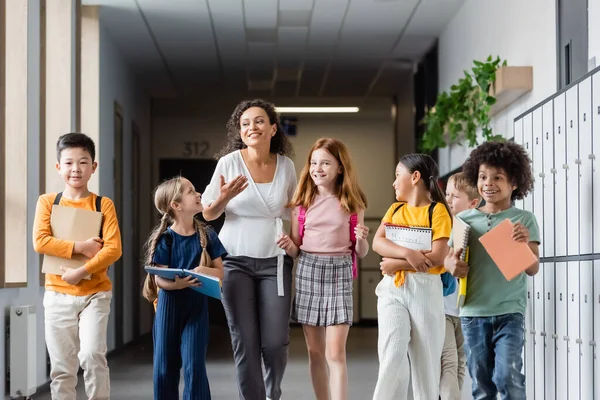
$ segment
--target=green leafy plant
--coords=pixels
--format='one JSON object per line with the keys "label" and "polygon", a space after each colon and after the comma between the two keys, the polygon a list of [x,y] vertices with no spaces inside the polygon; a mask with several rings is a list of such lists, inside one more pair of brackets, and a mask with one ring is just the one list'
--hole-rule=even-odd
{"label": "green leafy plant", "polygon": [[494,135],[490,126],[490,108],[496,101],[495,97],[489,95],[489,90],[496,77],[496,70],[501,66],[506,66],[506,61],[501,61],[498,56],[494,61],[490,55],[485,62],[473,61],[474,65],[470,72],[464,70],[464,76],[456,84],[452,85],[449,91],[440,93],[437,98],[435,106],[427,112],[422,121],[425,127],[421,142],[422,151],[429,151],[459,142],[464,138],[471,146],[477,145],[477,130],[481,127],[484,140],[503,140],[502,135]]}

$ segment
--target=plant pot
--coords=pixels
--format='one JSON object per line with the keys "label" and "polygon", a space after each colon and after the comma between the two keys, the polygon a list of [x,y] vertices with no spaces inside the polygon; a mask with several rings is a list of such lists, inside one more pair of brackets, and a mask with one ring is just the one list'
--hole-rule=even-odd
{"label": "plant pot", "polygon": [[529,66],[501,66],[496,72],[496,77],[495,81],[490,87],[489,94],[496,98],[496,103],[490,108],[490,117],[498,113],[527,93],[533,89],[533,69]]}

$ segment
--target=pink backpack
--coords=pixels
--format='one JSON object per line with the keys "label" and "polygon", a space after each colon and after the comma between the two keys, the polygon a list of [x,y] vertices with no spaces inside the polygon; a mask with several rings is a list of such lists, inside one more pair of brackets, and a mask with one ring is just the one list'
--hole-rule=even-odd
{"label": "pink backpack", "polygon": [[[357,279],[358,275],[357,258],[355,249],[356,243],[355,227],[357,226],[358,220],[357,214],[351,214],[350,219],[350,238],[352,246],[352,273],[353,279]],[[305,221],[306,221],[306,209],[299,205],[298,226],[299,235],[301,239],[303,238]]]}

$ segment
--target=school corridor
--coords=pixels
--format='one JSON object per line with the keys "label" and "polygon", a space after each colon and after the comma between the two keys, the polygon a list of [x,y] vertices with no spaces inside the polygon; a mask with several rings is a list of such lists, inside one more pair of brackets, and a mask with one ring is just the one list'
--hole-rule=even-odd
{"label": "school corridor", "polygon": [[[183,175],[202,193],[218,163],[215,157],[227,142],[227,121],[239,101],[260,98],[275,104],[294,152],[290,157],[299,175],[312,144],[320,137],[336,137],[348,147],[360,184],[368,199],[364,224],[370,228],[369,243],[395,197],[392,182],[399,157],[422,150],[428,125],[422,123],[424,116],[436,109],[446,113],[471,103],[464,101],[440,107],[437,96],[473,83],[474,66],[483,79],[490,79],[486,68],[498,69],[488,92],[497,103],[483,110],[493,134],[520,144],[528,151],[535,182],[532,194],[514,205],[534,213],[540,226],[540,272],[528,281],[524,355],[527,396],[530,400],[600,400],[600,159],[600,0],[0,0],[0,309],[5,315],[0,320],[0,397],[49,399],[49,361],[44,334],[44,281],[41,256],[33,250],[33,220],[39,195],[63,191],[65,184],[56,170],[56,140],[67,132],[83,132],[95,141],[98,166],[89,183],[89,190],[114,200],[122,241],[123,256],[108,270],[113,289],[107,341],[113,400],[152,399],[152,342],[153,306],[142,297],[144,244],[159,219],[152,200],[153,189],[166,178]],[[372,399],[378,370],[376,285],[381,281],[380,256],[372,251],[360,261],[354,287],[354,323],[348,340],[349,400]],[[211,320],[207,370],[214,400],[235,400],[237,393],[230,339],[221,305],[210,301]],[[449,144],[429,152],[439,165],[441,183],[460,169],[474,147],[467,139],[483,140],[481,125],[466,133],[472,119],[449,132],[433,129],[438,143]],[[283,400],[314,399],[301,327],[291,326],[290,361],[283,382]],[[467,375],[461,399],[470,399],[470,380]],[[222,218],[210,223],[218,231],[224,222]],[[81,375],[77,393],[85,398]],[[463,81],[466,70],[471,83]]]}

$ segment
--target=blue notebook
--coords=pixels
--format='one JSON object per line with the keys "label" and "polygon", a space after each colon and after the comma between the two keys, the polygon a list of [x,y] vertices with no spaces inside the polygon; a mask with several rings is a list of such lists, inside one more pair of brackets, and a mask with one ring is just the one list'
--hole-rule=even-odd
{"label": "blue notebook", "polygon": [[174,281],[176,276],[183,277],[192,276],[200,281],[203,285],[196,287],[190,287],[194,290],[211,297],[221,300],[221,288],[222,284],[219,278],[209,275],[196,272],[190,270],[145,266],[146,272]]}

